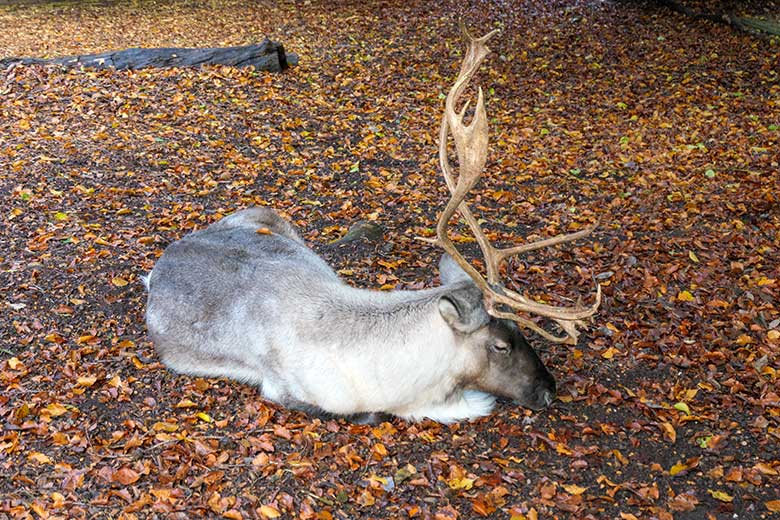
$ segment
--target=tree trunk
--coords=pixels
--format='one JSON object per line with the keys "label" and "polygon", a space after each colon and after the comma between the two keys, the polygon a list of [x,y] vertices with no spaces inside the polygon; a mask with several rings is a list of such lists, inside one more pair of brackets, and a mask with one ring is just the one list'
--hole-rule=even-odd
{"label": "tree trunk", "polygon": [[254,66],[258,70],[277,72],[283,71],[291,65],[296,65],[298,57],[294,54],[286,54],[281,44],[266,39],[259,44],[245,46],[216,48],[135,48],[95,54],[48,59],[30,58],[7,58],[0,60],[0,68],[14,63],[29,64],[50,64],[101,69],[113,68],[118,70],[154,67],[190,67],[204,65],[226,65],[238,67]]}

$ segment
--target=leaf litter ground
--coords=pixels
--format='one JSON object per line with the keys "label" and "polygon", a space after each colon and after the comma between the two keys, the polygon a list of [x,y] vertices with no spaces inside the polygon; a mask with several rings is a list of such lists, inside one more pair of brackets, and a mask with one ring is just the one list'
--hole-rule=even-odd
{"label": "leaf litter ground", "polygon": [[[772,518],[780,508],[780,366],[778,148],[780,120],[777,41],[760,39],[649,7],[596,1],[453,2],[279,2],[255,4],[218,0],[0,7],[0,51],[3,56],[57,56],[131,47],[240,45],[270,36],[301,56],[301,65],[281,75],[223,68],[102,72],[16,66],[0,75],[0,191],[3,199],[0,244],[0,384],[0,517],[83,518],[121,517],[330,518]],[[372,427],[310,417],[263,402],[255,389],[234,382],[175,376],[161,366],[143,328],[144,293],[140,280],[168,243],[237,209],[255,204],[270,204],[299,224],[309,242],[353,285],[413,289],[432,284],[438,253],[412,237],[429,234],[446,196],[437,170],[436,139],[443,95],[456,74],[461,47],[456,27],[461,15],[478,31],[498,26],[504,29],[482,74],[493,134],[487,175],[471,201],[498,242],[548,236],[600,221],[595,235],[573,246],[528,256],[510,266],[510,277],[526,292],[564,305],[544,294],[587,295],[595,276],[604,286],[605,301],[594,323],[576,347],[549,345],[532,338],[559,381],[560,398],[551,409],[535,414],[503,402],[491,418],[452,426],[394,421]],[[376,221],[386,229],[384,241],[328,246],[358,220]],[[464,232],[461,246],[473,251]]]}

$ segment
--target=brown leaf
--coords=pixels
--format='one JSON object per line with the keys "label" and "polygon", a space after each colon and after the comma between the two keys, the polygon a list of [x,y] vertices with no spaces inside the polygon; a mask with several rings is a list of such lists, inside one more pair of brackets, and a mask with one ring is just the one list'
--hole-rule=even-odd
{"label": "brown leaf", "polygon": [[668,504],[670,510],[677,512],[686,512],[694,510],[699,503],[699,500],[691,493],[681,493],[669,499]]}
{"label": "brown leaf", "polygon": [[134,470],[128,467],[122,467],[114,472],[112,476],[112,480],[123,485],[129,485],[135,483],[141,476]]}

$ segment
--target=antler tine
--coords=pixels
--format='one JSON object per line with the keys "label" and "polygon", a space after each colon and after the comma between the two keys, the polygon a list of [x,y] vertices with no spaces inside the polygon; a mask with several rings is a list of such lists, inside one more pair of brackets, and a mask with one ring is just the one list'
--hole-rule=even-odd
{"label": "antler tine", "polygon": [[[451,241],[447,233],[448,224],[455,211],[459,211],[474,234],[485,259],[492,257],[494,248],[482,231],[477,221],[463,201],[469,190],[476,184],[482,171],[487,154],[487,120],[484,104],[484,97],[481,90],[472,123],[468,126],[462,125],[466,107],[459,113],[455,111],[455,106],[463,90],[489,52],[485,42],[499,31],[494,30],[480,38],[471,37],[461,20],[460,25],[463,34],[468,43],[468,48],[457,79],[447,96],[439,134],[439,162],[447,186],[451,194],[451,198],[439,218],[437,226],[437,244],[442,247],[475,282],[485,295],[489,294],[491,289],[488,283],[476,269],[463,257]],[[452,128],[461,168],[456,182],[447,154],[447,141],[450,129]],[[498,270],[493,268],[492,263],[488,263],[488,280],[492,283],[498,283]],[[471,165],[464,170],[465,160]],[[479,130],[479,135],[475,138],[475,130]]]}
{"label": "antler tine", "polygon": [[[601,288],[598,283],[595,301],[591,306],[557,307],[532,301],[517,292],[508,289],[499,281],[499,265],[508,257],[534,250],[578,239],[588,235],[595,226],[576,232],[503,249],[497,249],[489,241],[478,222],[464,201],[467,194],[477,183],[483,171],[487,156],[488,138],[488,128],[482,89],[478,88],[478,97],[471,123],[467,125],[462,123],[470,102],[457,112],[456,106],[461,94],[489,52],[486,41],[499,31],[494,30],[479,38],[471,37],[461,21],[461,29],[468,45],[458,77],[447,95],[439,136],[439,160],[441,169],[451,197],[438,220],[435,243],[442,247],[471,278],[484,294],[486,310],[495,317],[512,320],[553,342],[576,343],[578,335],[577,326],[582,324],[582,320],[593,315],[601,304]],[[485,259],[487,279],[462,256],[450,239],[447,232],[449,221],[457,210],[473,233]],[[557,322],[566,335],[555,336],[527,319],[497,307],[499,306],[527,312],[549,318]],[[447,141],[450,131],[455,142],[459,165],[459,172],[456,180],[447,155]]]}

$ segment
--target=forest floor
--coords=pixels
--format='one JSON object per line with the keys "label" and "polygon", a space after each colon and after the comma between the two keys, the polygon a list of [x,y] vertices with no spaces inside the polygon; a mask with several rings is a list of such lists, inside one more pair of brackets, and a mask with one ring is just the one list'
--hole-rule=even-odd
{"label": "forest floor", "polygon": [[[780,101],[779,42],[641,5],[595,0],[394,2],[193,0],[0,8],[0,56],[56,56],[140,46],[226,46],[275,39],[300,56],[300,65],[279,75],[227,68],[109,72],[16,66],[0,71],[0,518],[335,518],[690,519],[777,518],[780,510]],[[484,420],[448,426],[395,420],[374,427],[314,418],[264,402],[255,388],[235,382],[175,375],[161,365],[144,327],[145,292],[140,281],[169,243],[242,207],[269,204],[298,224],[307,240],[352,284],[363,287],[412,288],[434,285],[439,251],[413,237],[430,234],[447,194],[438,171],[436,142],[444,95],[456,76],[463,49],[456,22],[461,16],[476,33],[502,28],[478,79],[486,93],[492,143],[484,179],[469,200],[497,243],[520,242],[601,223],[592,236],[575,244],[529,255],[511,265],[508,275],[529,294],[557,304],[592,298],[593,276],[603,285],[604,303],[576,346],[554,345],[528,335],[558,380],[559,400],[538,414],[504,402]],[[384,240],[328,247],[357,220],[377,221],[385,230]],[[459,246],[473,250],[464,231],[456,230]]]}

